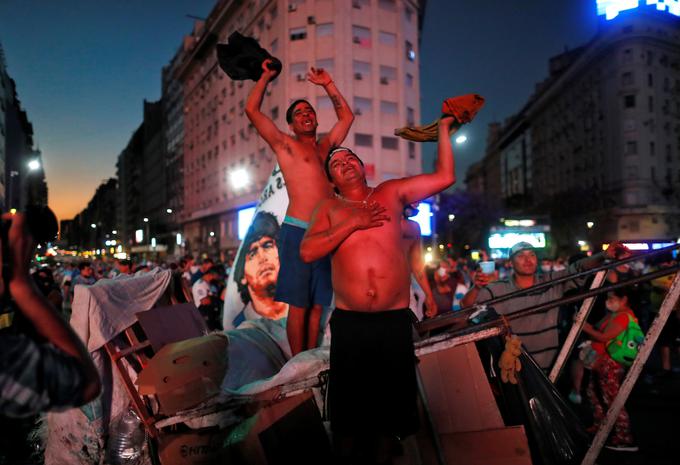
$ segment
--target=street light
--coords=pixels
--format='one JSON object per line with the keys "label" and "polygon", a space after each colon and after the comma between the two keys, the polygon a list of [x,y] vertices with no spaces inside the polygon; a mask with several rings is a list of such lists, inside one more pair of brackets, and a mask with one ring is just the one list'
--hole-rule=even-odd
{"label": "street light", "polygon": [[146,217],[144,217],[143,220],[143,222],[148,223],[149,221],[150,220]]}
{"label": "street light", "polygon": [[34,160],[29,161],[27,165],[30,171],[34,171],[40,169],[41,165],[40,161],[36,159],[32,159]]}
{"label": "street light", "polygon": [[166,213],[171,214],[173,213],[173,210],[171,208],[167,208],[166,211]]}
{"label": "street light", "polygon": [[460,144],[458,145],[465,143],[467,140],[467,136],[463,135],[459,135],[455,140],[456,144]]}
{"label": "street light", "polygon": [[245,169],[241,168],[235,170],[230,173],[230,181],[234,189],[238,189],[242,188],[246,186],[250,183],[250,177],[248,173]]}
{"label": "street light", "polygon": [[586,225],[588,229],[592,229],[593,228],[595,223],[591,221],[587,221],[589,222],[586,222]]}
{"label": "street light", "polygon": [[93,223],[89,226],[93,229],[96,229],[96,225],[97,224]]}
{"label": "street light", "polygon": [[450,222],[454,221],[455,217],[455,214],[449,214],[448,217],[448,221]]}

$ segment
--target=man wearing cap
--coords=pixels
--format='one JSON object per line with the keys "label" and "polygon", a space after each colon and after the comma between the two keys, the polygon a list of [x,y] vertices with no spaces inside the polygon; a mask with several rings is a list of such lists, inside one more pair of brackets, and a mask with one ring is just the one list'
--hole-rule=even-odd
{"label": "man wearing cap", "polygon": [[306,263],[331,254],[332,280],[336,306],[330,319],[331,335],[329,392],[329,410],[334,442],[341,463],[389,463],[396,441],[415,432],[417,425],[415,362],[412,337],[412,322],[409,309],[411,272],[408,251],[403,245],[401,219],[405,205],[424,199],[449,187],[455,182],[454,160],[449,133],[454,118],[444,116],[439,123],[439,144],[435,172],[383,182],[375,188],[368,187],[363,163],[349,148],[337,148],[330,153],[326,161],[326,173],[338,192],[335,197],[322,201],[316,209],[300,247],[300,255]]}
{"label": "man wearing cap", "polygon": [[245,113],[258,132],[273,150],[285,181],[289,199],[289,203],[281,230],[279,248],[281,268],[276,288],[275,300],[289,304],[287,333],[292,355],[316,347],[322,308],[330,305],[332,298],[330,279],[330,266],[327,258],[321,257],[313,264],[304,264],[299,258],[299,246],[315,207],[321,200],[331,196],[331,188],[323,173],[323,163],[330,148],[342,144],[350,128],[355,116],[335,85],[329,73],[325,70],[312,68],[307,76],[309,81],[324,88],[333,105],[338,121],[325,136],[317,140],[317,125],[316,112],[308,101],[301,99],[294,101],[286,112],[286,120],[293,135],[282,132],[269,117],[261,111],[262,100],[270,80],[277,76],[277,72],[268,68],[269,60],[262,62],[262,75],[250,92],[246,104]]}
{"label": "man wearing cap", "polygon": [[[477,271],[474,276],[474,285],[461,301],[464,307],[479,303],[548,281],[599,266],[606,258],[613,259],[625,246],[619,242],[615,242],[604,252],[578,261],[570,265],[568,269],[537,274],[538,266],[538,259],[533,245],[527,242],[519,242],[511,248],[510,255],[513,271],[508,278],[492,282],[493,276]],[[512,320],[510,324],[513,332],[520,337],[527,351],[543,370],[549,370],[559,350],[558,331],[558,306],[525,317]],[[493,304],[493,308],[500,314],[505,314],[561,298],[567,290],[582,286],[585,282],[585,278],[558,283],[551,287]]]}

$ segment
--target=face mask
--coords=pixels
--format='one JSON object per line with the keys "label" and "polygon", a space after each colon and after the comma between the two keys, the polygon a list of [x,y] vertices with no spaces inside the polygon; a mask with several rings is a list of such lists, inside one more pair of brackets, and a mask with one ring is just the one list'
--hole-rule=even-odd
{"label": "face mask", "polygon": [[438,275],[441,277],[445,277],[447,273],[447,271],[443,268],[439,268],[437,271]]}
{"label": "face mask", "polygon": [[551,266],[549,265],[541,265],[541,270],[545,273],[547,273],[551,271]]}
{"label": "face mask", "polygon": [[566,269],[565,265],[557,264],[553,266],[553,270],[556,271],[562,271]]}
{"label": "face mask", "polygon": [[620,303],[618,301],[614,302],[608,300],[605,305],[608,311],[615,312],[619,311],[620,307]]}

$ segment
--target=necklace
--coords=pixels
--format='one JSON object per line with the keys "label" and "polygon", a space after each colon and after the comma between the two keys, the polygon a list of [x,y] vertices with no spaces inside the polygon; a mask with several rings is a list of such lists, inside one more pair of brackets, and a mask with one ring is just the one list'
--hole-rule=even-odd
{"label": "necklace", "polygon": [[370,190],[366,197],[362,200],[356,200],[348,199],[337,193],[335,193],[336,198],[337,198],[346,202],[352,203],[356,203],[367,204],[368,199],[370,198],[373,193],[375,189],[373,188],[369,188]]}

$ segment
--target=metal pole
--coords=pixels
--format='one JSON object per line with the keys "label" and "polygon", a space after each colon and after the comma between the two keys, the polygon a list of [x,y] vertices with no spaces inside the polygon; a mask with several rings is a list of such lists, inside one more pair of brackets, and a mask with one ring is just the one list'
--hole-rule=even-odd
{"label": "metal pole", "polygon": [[593,465],[599,454],[619,414],[630,394],[655,344],[671,313],[674,309],[680,296],[680,271],[675,277],[669,290],[660,308],[659,314],[654,320],[643,342],[639,352],[628,372],[617,394],[608,411],[604,422],[601,426],[583,460],[581,465]]}
{"label": "metal pole", "polygon": [[[573,324],[563,346],[562,347],[554,364],[549,376],[550,381],[554,384],[560,375],[565,363],[571,354],[573,347],[589,314],[595,301],[595,296],[584,299],[580,309],[575,316]],[[603,270],[597,273],[590,288],[592,290],[600,287],[606,278],[607,271]]]}

